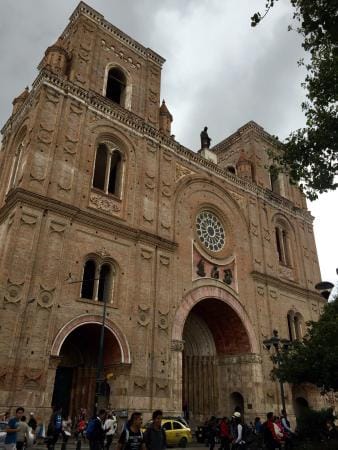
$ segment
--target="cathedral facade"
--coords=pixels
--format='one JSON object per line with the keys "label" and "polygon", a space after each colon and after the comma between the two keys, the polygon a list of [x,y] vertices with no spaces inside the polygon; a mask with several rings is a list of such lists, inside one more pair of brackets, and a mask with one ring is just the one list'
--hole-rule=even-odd
{"label": "cathedral facade", "polygon": [[[238,406],[248,418],[282,408],[278,384],[270,378],[272,362],[262,343],[276,328],[283,339],[302,339],[307,320],[317,320],[324,304],[314,288],[320,277],[311,216],[302,193],[284,174],[274,175],[270,170],[269,150],[278,151],[278,142],[255,122],[249,122],[211,149],[207,145],[196,153],[180,145],[171,134],[172,117],[165,103],[160,103],[161,68],[165,60],[106,21],[102,15],[81,1],[57,42],[46,50],[31,90],[27,89],[13,101],[13,113],[2,129],[3,141],[0,156],[0,294],[1,316],[0,341],[0,410],[22,405],[43,416],[49,415],[51,405],[59,404],[72,416],[82,408],[91,409],[94,403],[100,336],[104,328],[103,355],[104,405],[119,411],[163,409],[168,414],[181,414],[183,408],[198,422],[211,415],[228,415]],[[286,385],[286,406],[291,413],[298,402],[320,407],[321,400],[315,387]]]}

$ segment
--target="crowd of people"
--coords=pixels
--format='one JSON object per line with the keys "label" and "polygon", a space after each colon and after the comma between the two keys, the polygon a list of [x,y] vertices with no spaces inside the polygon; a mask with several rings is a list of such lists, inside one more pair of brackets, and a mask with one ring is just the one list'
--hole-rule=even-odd
{"label": "crowd of people", "polygon": [[[234,450],[238,449],[243,450],[282,450],[280,449],[289,450],[293,449],[297,436],[297,432],[293,430],[289,421],[285,410],[282,410],[280,416],[276,416],[271,412],[267,413],[265,421],[263,423],[260,417],[255,417],[254,422],[244,423],[240,410],[235,410],[231,418],[224,417],[218,420],[214,415],[206,423],[206,437],[209,450],[213,450],[218,442],[219,444],[219,450]],[[326,423],[321,436],[323,442],[338,439],[338,432],[333,420],[329,419]]]}
{"label": "crowd of people", "polygon": [[[296,435],[291,426],[286,413],[283,409],[280,416],[277,417],[270,411],[263,423],[259,417],[249,424],[245,424],[240,410],[235,410],[231,418],[224,417],[220,420],[213,416],[206,422],[205,427],[207,446],[212,450],[219,444],[219,450],[248,450],[252,449],[277,450],[283,449],[289,450],[294,448],[294,439]],[[117,433],[117,420],[115,414],[102,409],[88,420],[86,410],[82,410],[72,423],[71,419],[62,417],[62,408],[55,408],[50,418],[44,438],[44,442],[49,450],[54,450],[56,444],[60,439],[61,445],[61,450],[66,450],[68,440],[73,434],[77,444],[77,450],[81,450],[81,442],[85,440],[89,442],[90,450],[110,450],[114,437]],[[152,415],[152,420],[143,431],[142,412],[133,412],[130,418],[124,425],[118,437],[116,450],[165,450],[167,446],[166,434],[162,426],[163,414],[161,410],[155,410]],[[5,450],[23,450],[33,445],[38,439],[40,425],[31,412],[28,423],[24,414],[24,408],[18,407],[14,417],[3,417],[7,424],[5,442]],[[325,430],[325,439],[329,440],[338,439],[338,434],[334,422],[328,419]]]}

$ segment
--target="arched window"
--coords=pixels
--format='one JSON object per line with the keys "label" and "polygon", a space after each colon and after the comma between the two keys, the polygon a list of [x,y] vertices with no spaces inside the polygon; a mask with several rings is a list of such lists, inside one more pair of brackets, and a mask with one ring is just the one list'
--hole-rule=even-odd
{"label": "arched window", "polygon": [[273,192],[280,195],[280,194],[279,175],[277,171],[274,166],[270,166],[269,174],[270,176],[270,183],[272,192]]}
{"label": "arched window", "polygon": [[114,286],[115,269],[112,263],[105,261],[100,261],[99,257],[98,259],[91,259],[87,260],[84,266],[81,293],[81,298],[110,303],[112,302]]}
{"label": "arched window", "polygon": [[234,175],[236,175],[236,170],[234,166],[227,166],[226,169],[228,172]]}
{"label": "arched window", "polygon": [[121,190],[122,172],[122,154],[118,149],[110,144],[99,144],[96,154],[93,182],[93,187],[102,191],[106,194],[112,194],[120,197]]}
{"label": "arched window", "polygon": [[94,287],[96,271],[96,265],[95,261],[91,260],[87,260],[85,264],[83,272],[83,276],[81,292],[81,298],[92,299],[93,299],[94,291]]}
{"label": "arched window", "polygon": [[275,230],[276,248],[278,257],[280,264],[291,267],[292,265],[291,257],[290,244],[289,232],[284,223],[280,222],[275,226]]}
{"label": "arched window", "polygon": [[98,291],[98,301],[102,301],[105,302],[109,301],[112,287],[111,285],[112,279],[112,268],[110,264],[106,263],[101,265],[100,270],[99,278]]}
{"label": "arched window", "polygon": [[125,106],[126,88],[126,78],[123,72],[119,68],[114,67],[109,70],[108,74],[106,90],[106,97],[116,103],[120,104],[121,106]]}
{"label": "arched window", "polygon": [[287,320],[289,336],[290,341],[299,340],[303,339],[303,319],[302,315],[291,310],[291,311],[288,312],[287,316]]}
{"label": "arched window", "polygon": [[15,149],[14,158],[12,164],[7,191],[7,192],[12,188],[16,186],[22,177],[23,171],[22,163],[24,150],[24,142],[26,135],[27,129],[24,127],[22,131],[20,132],[18,137],[15,142]]}

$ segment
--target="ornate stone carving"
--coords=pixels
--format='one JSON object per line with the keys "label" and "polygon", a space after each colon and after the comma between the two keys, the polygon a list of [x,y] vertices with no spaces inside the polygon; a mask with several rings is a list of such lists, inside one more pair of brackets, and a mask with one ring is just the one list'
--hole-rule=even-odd
{"label": "ornate stone carving", "polygon": [[168,396],[169,391],[169,387],[167,382],[163,382],[157,381],[155,385],[156,386],[155,395],[158,396]]}
{"label": "ornate stone carving", "polygon": [[196,273],[201,277],[205,277],[206,276],[205,267],[205,263],[203,259],[200,259],[200,260],[197,265],[197,269]]}
{"label": "ornate stone carving", "polygon": [[165,313],[164,313],[159,310],[158,313],[158,327],[163,330],[167,330],[169,325],[168,326],[168,321],[169,311],[168,311]]}
{"label": "ornate stone carving", "polygon": [[37,216],[32,215],[27,213],[23,213],[20,219],[21,222],[25,224],[30,226],[34,226],[36,224],[37,220]]}
{"label": "ornate stone carving", "polygon": [[17,303],[21,301],[22,297],[23,285],[24,287],[24,282],[19,283],[15,283],[8,279],[5,293],[4,298],[8,303]]}
{"label": "ornate stone carving", "polygon": [[112,214],[119,212],[121,209],[121,207],[116,200],[112,199],[102,195],[92,192],[90,195],[90,201],[89,206],[98,209],[107,213]]}
{"label": "ornate stone carving", "polygon": [[179,352],[183,352],[184,348],[184,341],[180,340],[172,340],[171,345],[171,350]]}
{"label": "ornate stone carving", "polygon": [[214,265],[211,271],[211,277],[215,279],[219,279],[219,271],[217,266],[215,265]]}
{"label": "ornate stone carving", "polygon": [[43,371],[39,369],[25,369],[24,376],[23,384],[24,388],[29,389],[35,390],[40,388],[41,380],[43,375]]}
{"label": "ornate stone carving", "polygon": [[137,323],[140,325],[144,327],[148,326],[148,325],[150,321],[149,313],[150,311],[150,307],[147,305],[140,304],[139,306],[138,304],[138,316]]}
{"label": "ornate stone carving", "polygon": [[233,277],[231,269],[225,269],[224,272],[223,280],[226,284],[230,285],[232,282]]}
{"label": "ornate stone carving", "polygon": [[47,289],[40,285],[40,292],[39,292],[37,301],[39,306],[43,308],[49,308],[53,305],[55,288],[49,289]]}
{"label": "ornate stone carving", "polygon": [[175,182],[179,181],[182,178],[188,175],[196,173],[186,167],[176,163],[175,172]]}
{"label": "ornate stone carving", "polygon": [[264,296],[264,286],[258,285],[257,288],[257,293],[262,296]]}

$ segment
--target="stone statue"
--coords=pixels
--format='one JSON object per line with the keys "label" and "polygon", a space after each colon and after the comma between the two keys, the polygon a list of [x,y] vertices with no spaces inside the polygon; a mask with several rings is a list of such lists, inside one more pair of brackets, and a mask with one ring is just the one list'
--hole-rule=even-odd
{"label": "stone statue", "polygon": [[202,258],[197,265],[197,275],[200,275],[198,276],[204,277],[206,275],[205,270],[205,264]]}
{"label": "stone statue", "polygon": [[215,265],[214,265],[211,271],[211,277],[215,279],[219,279],[219,274],[218,267]]}
{"label": "stone statue", "polygon": [[232,271],[230,269],[226,269],[225,271],[224,269],[224,276],[223,280],[226,284],[230,285],[232,282]]}
{"label": "stone statue", "polygon": [[208,131],[207,133],[208,127],[205,126],[203,131],[200,133],[201,143],[201,149],[209,149],[210,147],[211,139],[208,135]]}

